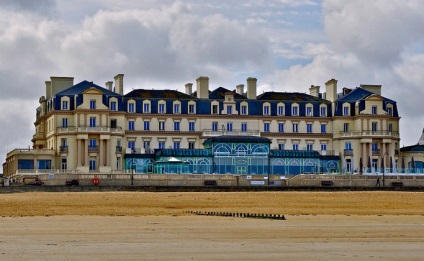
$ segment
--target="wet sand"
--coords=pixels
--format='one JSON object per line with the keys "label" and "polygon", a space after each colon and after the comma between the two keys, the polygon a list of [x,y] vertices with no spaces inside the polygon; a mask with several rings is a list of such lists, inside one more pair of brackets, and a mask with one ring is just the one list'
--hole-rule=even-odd
{"label": "wet sand", "polygon": [[[97,194],[31,193],[3,195],[0,205],[3,215],[0,219],[0,260],[284,260],[421,260],[424,255],[424,210],[420,209],[423,193],[410,194],[403,192],[387,192],[364,194],[355,192],[306,194],[295,192],[283,192],[286,194],[248,193],[196,193],[192,194],[176,193],[101,193]],[[285,214],[288,220],[275,220],[228,217],[197,216],[186,214],[186,210],[223,211],[257,212],[263,210]],[[116,198],[125,206],[113,210],[108,203],[97,203],[90,212],[86,207],[80,207],[78,215],[75,206],[79,204],[78,197],[82,197],[82,202],[93,203],[92,197],[114,202]],[[28,216],[28,206],[24,198],[39,200],[40,196],[49,202],[47,207],[40,207]],[[260,201],[265,197],[273,196],[274,204],[264,203],[264,210],[253,203],[244,205],[241,197],[251,201],[251,194]],[[404,209],[405,214],[399,214],[399,207],[394,204],[399,197],[410,201],[404,204],[412,209]],[[288,202],[286,210],[275,201],[282,199],[287,202],[287,197],[301,205],[292,208]],[[379,204],[366,211],[372,204],[359,201],[366,198]],[[343,205],[338,204],[327,198],[339,198]],[[141,203],[124,203],[124,198]],[[387,198],[387,205],[381,205],[381,198]],[[74,214],[69,214],[68,206],[73,206]],[[396,211],[396,215],[391,214],[390,204]],[[345,207],[346,201],[351,201],[351,207]],[[14,212],[8,207],[15,204]],[[231,202],[241,203],[230,206]],[[330,214],[332,208],[336,214]],[[272,208],[276,203],[279,208]],[[56,214],[51,214],[56,208]]]}

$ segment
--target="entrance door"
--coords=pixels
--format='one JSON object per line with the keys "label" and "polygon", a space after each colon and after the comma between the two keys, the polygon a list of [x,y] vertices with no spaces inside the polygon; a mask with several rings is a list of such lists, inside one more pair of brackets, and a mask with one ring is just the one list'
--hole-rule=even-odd
{"label": "entrance door", "polygon": [[64,171],[68,170],[67,169],[67,158],[62,158],[61,161],[61,169]]}
{"label": "entrance door", "polygon": [[240,175],[247,174],[247,167],[245,166],[236,166],[236,174]]}

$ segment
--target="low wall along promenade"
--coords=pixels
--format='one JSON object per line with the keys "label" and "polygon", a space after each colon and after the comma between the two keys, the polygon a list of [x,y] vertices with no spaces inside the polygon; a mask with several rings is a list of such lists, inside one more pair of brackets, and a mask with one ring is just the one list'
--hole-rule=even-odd
{"label": "low wall along promenade", "polygon": [[341,187],[345,188],[354,187],[378,187],[377,180],[378,179],[380,187],[424,187],[424,175],[387,175],[383,177],[382,175],[352,175],[330,174],[304,174],[291,176],[271,175],[227,175],[205,174],[98,174],[64,174],[40,174],[37,176],[27,176],[20,179],[18,183],[13,183],[9,185],[19,184],[36,185],[36,181],[43,186],[108,186],[133,186],[182,187],[199,187],[203,186],[210,187]]}

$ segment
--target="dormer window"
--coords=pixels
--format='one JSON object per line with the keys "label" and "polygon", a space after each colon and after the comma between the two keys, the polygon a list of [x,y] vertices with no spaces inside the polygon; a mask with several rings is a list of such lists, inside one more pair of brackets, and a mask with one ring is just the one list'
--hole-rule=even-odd
{"label": "dormer window", "polygon": [[372,106],[372,114],[375,115],[377,114],[377,106]]}
{"label": "dormer window", "polygon": [[96,100],[90,100],[90,109],[96,109]]}
{"label": "dormer window", "polygon": [[227,115],[231,115],[232,113],[232,106],[230,105],[228,106],[227,107]]}
{"label": "dormer window", "polygon": [[163,103],[159,103],[158,107],[158,111],[160,114],[164,114],[165,112],[165,104]]}
{"label": "dormer window", "polygon": [[189,104],[188,110],[189,108],[189,114],[195,114],[196,113],[195,110],[195,104]]}
{"label": "dormer window", "polygon": [[116,101],[112,101],[110,104],[110,110],[112,111],[116,111],[117,110]]}
{"label": "dormer window", "polygon": [[135,104],[133,103],[129,103],[128,106],[128,112],[130,113],[134,113],[135,111]]}
{"label": "dormer window", "polygon": [[280,116],[284,115],[284,106],[280,105],[277,107],[277,114]]}
{"label": "dormer window", "polygon": [[308,107],[310,106],[306,107],[306,116],[311,117],[312,115],[312,107]]}
{"label": "dormer window", "polygon": [[68,105],[68,101],[62,101],[62,110],[68,110],[69,109]]}
{"label": "dormer window", "polygon": [[292,116],[298,116],[299,115],[298,111],[299,111],[297,106],[293,106],[292,109]]}
{"label": "dormer window", "polygon": [[343,109],[343,116],[349,116],[349,107],[348,106],[344,106]]}
{"label": "dormer window", "polygon": [[265,105],[263,108],[263,115],[270,115],[270,106],[269,105]]}
{"label": "dormer window", "polygon": [[180,104],[176,103],[174,103],[174,107],[173,107],[174,109],[173,113],[175,114],[179,114],[180,112]]}
{"label": "dormer window", "polygon": [[150,113],[150,103],[144,103],[143,106],[143,112],[146,113]]}
{"label": "dormer window", "polygon": [[389,108],[388,106],[387,111],[388,116],[393,116],[392,108],[390,106]]}
{"label": "dormer window", "polygon": [[327,108],[325,107],[321,107],[320,110],[320,116],[322,117],[326,117],[327,115]]}

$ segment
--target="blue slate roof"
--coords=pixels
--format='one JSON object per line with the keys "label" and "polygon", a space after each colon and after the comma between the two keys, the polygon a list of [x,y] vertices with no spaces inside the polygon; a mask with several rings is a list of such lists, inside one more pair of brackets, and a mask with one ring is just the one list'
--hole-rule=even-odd
{"label": "blue slate roof", "polygon": [[419,144],[416,145],[408,146],[400,148],[400,151],[403,152],[420,152],[424,151],[424,145],[417,145]]}
{"label": "blue slate roof", "polygon": [[329,103],[329,101],[313,96],[304,93],[300,93],[294,92],[293,93],[289,92],[276,92],[270,91],[272,92],[266,92],[258,96],[257,95],[257,100],[269,100],[288,101],[292,101],[297,102],[304,101],[308,101],[313,102],[311,101],[316,101],[324,103]]}
{"label": "blue slate roof", "polygon": [[209,99],[224,99],[225,97],[225,93],[229,92],[233,92],[234,94],[234,99],[237,100],[243,99],[247,99],[246,97],[235,92],[222,87],[218,87],[218,88],[209,93]]}
{"label": "blue slate roof", "polygon": [[154,90],[136,89],[125,95],[125,97],[132,98],[144,98],[148,99],[152,98],[163,99],[198,99],[194,96],[190,95],[180,92],[176,90]]}
{"label": "blue slate roof", "polygon": [[120,94],[110,91],[107,89],[97,85],[92,82],[89,82],[85,80],[63,91],[56,94],[56,96],[73,96],[81,93],[88,89],[93,87],[100,90],[101,91],[105,94],[109,96],[120,96]]}
{"label": "blue slate roof", "polygon": [[[352,90],[352,91],[336,100],[338,102],[355,102],[359,100],[365,99],[367,97],[374,94],[374,93],[359,87]],[[382,97],[386,102],[395,102],[395,101]]]}

